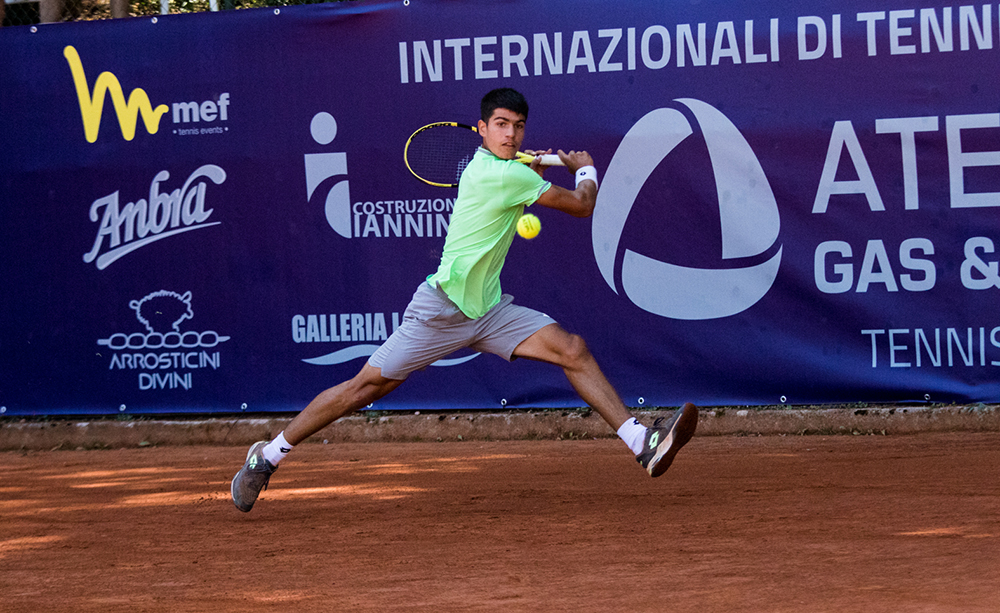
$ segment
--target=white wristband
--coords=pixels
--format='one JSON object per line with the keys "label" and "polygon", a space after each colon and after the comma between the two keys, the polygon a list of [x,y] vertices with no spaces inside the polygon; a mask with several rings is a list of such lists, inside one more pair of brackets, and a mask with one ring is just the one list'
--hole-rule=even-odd
{"label": "white wristband", "polygon": [[576,187],[579,187],[582,181],[589,180],[593,181],[595,184],[595,188],[598,184],[597,171],[594,166],[585,166],[577,170],[575,174],[575,181]]}

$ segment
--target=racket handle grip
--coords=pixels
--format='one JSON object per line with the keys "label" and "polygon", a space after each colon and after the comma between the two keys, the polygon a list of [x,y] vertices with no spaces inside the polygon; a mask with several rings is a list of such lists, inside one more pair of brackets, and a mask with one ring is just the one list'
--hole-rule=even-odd
{"label": "racket handle grip", "polygon": [[565,165],[557,154],[544,154],[536,157],[540,158],[540,164],[544,166],[563,166]]}

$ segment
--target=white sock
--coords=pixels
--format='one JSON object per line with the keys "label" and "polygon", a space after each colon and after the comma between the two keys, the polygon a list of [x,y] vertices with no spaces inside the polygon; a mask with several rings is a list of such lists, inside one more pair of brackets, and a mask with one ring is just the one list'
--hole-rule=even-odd
{"label": "white sock", "polygon": [[261,450],[264,457],[272,466],[277,466],[282,459],[292,450],[293,446],[286,441],[283,431]]}
{"label": "white sock", "polygon": [[647,428],[640,423],[634,418],[628,420],[617,430],[617,434],[625,443],[635,455],[639,455],[642,451]]}

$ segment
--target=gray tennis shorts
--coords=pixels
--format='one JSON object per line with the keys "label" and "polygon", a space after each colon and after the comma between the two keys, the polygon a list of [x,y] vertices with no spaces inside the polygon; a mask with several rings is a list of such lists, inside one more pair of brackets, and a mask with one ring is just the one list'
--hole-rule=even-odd
{"label": "gray tennis shorts", "polygon": [[478,319],[469,319],[441,289],[424,282],[418,287],[404,313],[403,322],[375,352],[368,361],[370,365],[381,369],[382,377],[399,380],[406,379],[410,373],[419,370],[456,351],[467,347],[479,352],[492,353],[511,362],[513,352],[520,343],[542,328],[556,322],[547,315],[531,309],[512,304],[513,296],[504,294],[499,303]]}

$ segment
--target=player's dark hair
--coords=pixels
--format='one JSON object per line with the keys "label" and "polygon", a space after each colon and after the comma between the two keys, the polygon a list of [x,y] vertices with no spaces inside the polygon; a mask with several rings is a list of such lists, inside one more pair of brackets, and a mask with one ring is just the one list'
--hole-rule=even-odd
{"label": "player's dark hair", "polygon": [[496,109],[505,109],[524,116],[526,120],[528,113],[528,104],[524,96],[519,92],[511,88],[498,88],[487,93],[483,98],[481,102],[481,118],[484,122],[488,122]]}

